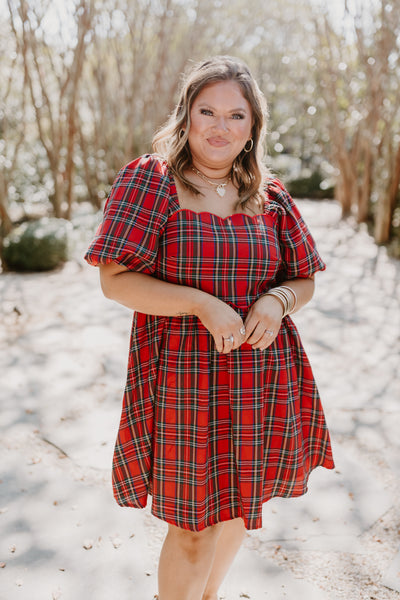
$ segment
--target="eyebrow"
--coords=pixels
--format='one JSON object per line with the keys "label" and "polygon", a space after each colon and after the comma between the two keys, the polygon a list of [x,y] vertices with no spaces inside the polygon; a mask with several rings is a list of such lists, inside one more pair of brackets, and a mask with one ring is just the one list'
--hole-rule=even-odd
{"label": "eyebrow", "polygon": [[[234,112],[242,112],[246,113],[247,111],[248,110],[244,107],[238,107],[240,108],[235,108],[230,110],[229,112],[233,113]],[[199,108],[208,108],[214,110],[216,109],[210,105],[206,103],[203,103],[199,105]]]}

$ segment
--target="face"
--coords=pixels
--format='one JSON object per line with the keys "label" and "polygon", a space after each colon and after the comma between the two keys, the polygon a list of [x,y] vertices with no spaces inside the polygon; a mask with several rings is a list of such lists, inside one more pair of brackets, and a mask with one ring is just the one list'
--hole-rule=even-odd
{"label": "face", "polygon": [[250,105],[243,95],[239,84],[233,81],[222,81],[205,87],[198,95],[193,104],[190,112],[191,122],[188,138],[193,160],[193,164],[201,170],[224,169],[230,169],[236,156],[242,151],[247,141],[251,138],[252,120],[252,111]]}

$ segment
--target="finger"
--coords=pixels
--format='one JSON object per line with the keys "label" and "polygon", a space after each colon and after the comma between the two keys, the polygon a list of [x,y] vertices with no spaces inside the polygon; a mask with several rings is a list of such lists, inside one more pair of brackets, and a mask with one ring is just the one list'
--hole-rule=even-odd
{"label": "finger", "polygon": [[257,322],[253,323],[246,324],[246,333],[243,339],[243,343],[246,342],[248,343],[249,338],[252,336],[257,325]]}
{"label": "finger", "polygon": [[252,345],[256,343],[262,339],[264,335],[267,328],[265,324],[258,322],[254,330],[249,338],[248,337],[247,343],[251,344]]}
{"label": "finger", "polygon": [[243,343],[245,340],[246,334],[246,330],[244,322],[240,319],[240,323],[236,324],[232,331],[232,334],[234,338],[233,345],[232,349],[236,349],[240,347]]}
{"label": "finger", "polygon": [[240,347],[244,342],[246,338],[246,330],[244,324],[242,324],[242,325],[239,330],[238,330],[234,336],[234,341],[232,349],[236,349]]}
{"label": "finger", "polygon": [[213,336],[217,352],[222,353],[224,348],[223,340],[218,334],[217,336]]}
{"label": "finger", "polygon": [[232,335],[230,336],[221,338],[223,339],[223,353],[228,353],[234,348],[235,340],[234,336]]}
{"label": "finger", "polygon": [[257,349],[264,350],[272,344],[275,339],[277,334],[273,332],[271,333],[272,330],[267,330],[259,340],[259,341],[252,345],[252,349]]}
{"label": "finger", "polygon": [[249,339],[253,333],[256,327],[259,322],[259,318],[258,318],[250,313],[249,312],[246,319],[244,324],[246,331],[245,337],[244,338],[244,342],[248,342]]}

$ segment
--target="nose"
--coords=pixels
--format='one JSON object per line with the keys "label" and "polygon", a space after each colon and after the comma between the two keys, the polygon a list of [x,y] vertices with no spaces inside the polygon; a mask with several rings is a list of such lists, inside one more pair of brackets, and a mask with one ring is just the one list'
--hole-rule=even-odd
{"label": "nose", "polygon": [[225,118],[226,117],[220,116],[222,117],[217,117],[214,123],[214,127],[216,130],[225,132],[228,131],[228,124]]}

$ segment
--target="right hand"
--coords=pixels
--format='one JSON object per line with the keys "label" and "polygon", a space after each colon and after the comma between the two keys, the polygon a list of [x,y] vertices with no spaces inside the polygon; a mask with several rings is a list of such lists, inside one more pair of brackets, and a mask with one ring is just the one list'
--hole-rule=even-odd
{"label": "right hand", "polygon": [[[229,305],[217,298],[212,297],[202,304],[196,312],[196,315],[200,320],[204,326],[210,333],[214,339],[217,351],[221,353],[227,353],[241,346],[246,336],[239,331],[244,327],[243,320],[237,312]],[[233,335],[233,342],[228,339]]]}

